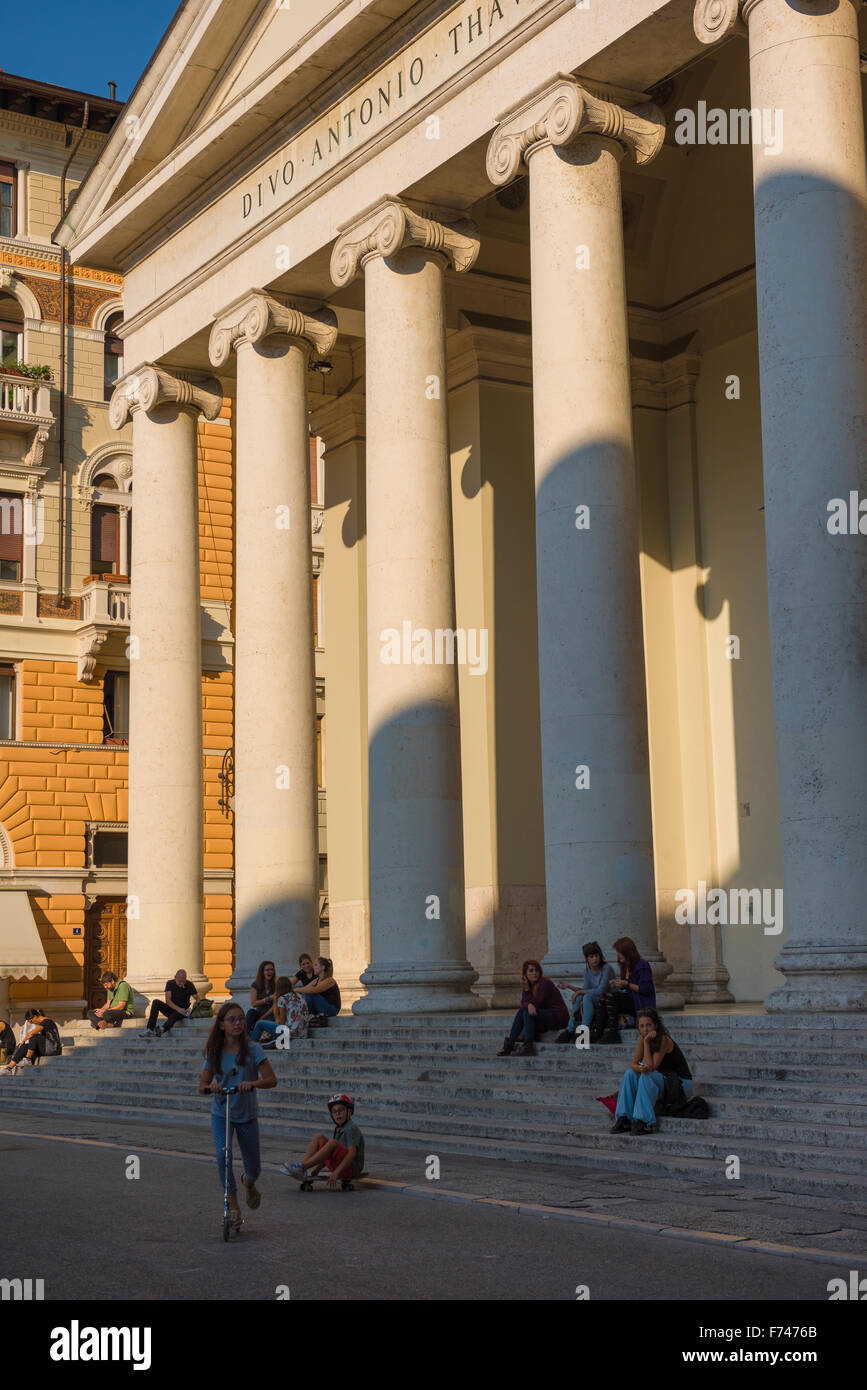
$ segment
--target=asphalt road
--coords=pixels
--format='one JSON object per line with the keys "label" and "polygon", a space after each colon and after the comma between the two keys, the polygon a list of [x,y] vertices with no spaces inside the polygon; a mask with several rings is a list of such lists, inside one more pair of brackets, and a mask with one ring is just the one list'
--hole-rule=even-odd
{"label": "asphalt road", "polygon": [[[281,1294],[295,1300],[575,1300],[577,1286],[587,1286],[591,1300],[828,1300],[827,1280],[846,1272],[826,1263],[609,1228],[597,1230],[584,1223],[373,1188],[331,1193],[323,1185],[307,1195],[292,1180],[268,1171],[262,1176],[262,1208],[250,1214],[242,1234],[224,1246],[220,1233],[222,1195],[214,1162],[191,1154],[139,1153],[140,1176],[127,1178],[136,1149],[34,1136],[0,1138],[4,1194],[2,1277],[45,1278],[45,1300],[274,1300]],[[119,1247],[128,1253],[119,1259],[106,1253]],[[161,1146],[170,1147],[170,1136],[163,1132]]]}

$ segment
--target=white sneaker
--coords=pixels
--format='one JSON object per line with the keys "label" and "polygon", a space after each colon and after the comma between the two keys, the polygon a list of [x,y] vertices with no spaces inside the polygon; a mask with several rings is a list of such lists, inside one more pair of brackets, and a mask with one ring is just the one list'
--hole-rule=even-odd
{"label": "white sneaker", "polygon": [[139,1033],[139,1040],[151,1040],[154,1036],[153,1032],[146,1028]]}

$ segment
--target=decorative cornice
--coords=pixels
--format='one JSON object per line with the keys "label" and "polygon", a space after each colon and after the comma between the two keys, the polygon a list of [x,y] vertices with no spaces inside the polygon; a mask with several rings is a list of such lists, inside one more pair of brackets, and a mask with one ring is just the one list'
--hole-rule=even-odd
{"label": "decorative cornice", "polygon": [[[110,403],[109,420],[113,429],[120,429],[139,408],[147,412],[164,405],[176,405],[187,408],[212,420],[218,416],[222,407],[222,394],[216,382],[207,381],[200,384],[178,376],[152,364],[143,364],[134,371],[125,375],[117,384]],[[218,389],[210,389],[212,385]]]}
{"label": "decorative cornice", "polygon": [[447,223],[420,214],[400,199],[386,196],[342,228],[331,257],[331,277],[337,287],[342,288],[353,280],[361,267],[374,257],[392,257],[405,248],[414,247],[441,254],[456,272],[468,271],[476,261],[481,246],[476,226],[466,218]]}
{"label": "decorative cornice", "polygon": [[337,342],[337,317],[331,309],[325,308],[311,313],[283,304],[267,293],[259,289],[251,291],[234,301],[216,317],[210,336],[209,351],[210,360],[215,369],[224,366],[234,349],[245,343],[259,343],[273,333],[286,335],[309,348],[318,358],[327,357]]}
{"label": "decorative cornice", "polygon": [[665,119],[656,103],[642,101],[630,106],[614,103],[593,94],[568,75],[561,75],[552,82],[548,82],[502,116],[488,147],[486,167],[491,182],[499,186],[511,183],[535,148],[547,142],[559,147],[567,146],[582,136],[591,134],[611,139],[632,155],[639,166],[650,162],[661,149],[665,135]]}
{"label": "decorative cornice", "polygon": [[745,35],[747,31],[740,13],[740,0],[696,0],[693,19],[694,30],[698,39],[704,44],[715,44],[735,34]]}

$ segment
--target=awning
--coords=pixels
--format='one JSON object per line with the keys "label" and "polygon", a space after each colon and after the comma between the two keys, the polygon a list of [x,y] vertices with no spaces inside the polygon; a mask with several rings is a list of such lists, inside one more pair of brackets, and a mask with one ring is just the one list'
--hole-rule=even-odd
{"label": "awning", "polygon": [[0,891],[0,979],[47,979],[48,965],[39,931],[35,921],[28,893],[24,891]]}

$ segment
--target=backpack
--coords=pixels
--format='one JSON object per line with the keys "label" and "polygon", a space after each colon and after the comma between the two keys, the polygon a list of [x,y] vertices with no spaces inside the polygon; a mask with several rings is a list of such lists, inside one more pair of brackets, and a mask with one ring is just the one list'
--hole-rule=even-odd
{"label": "backpack", "polygon": [[54,1020],[45,1018],[42,1023],[42,1027],[44,1042],[44,1056],[57,1056],[62,1055],[63,1047],[57,1025]]}
{"label": "backpack", "polygon": [[203,999],[198,1001],[192,1009],[190,1016],[191,1019],[207,1017],[210,1018],[213,1014],[213,1005],[208,999]]}

